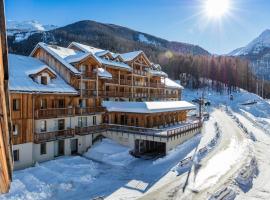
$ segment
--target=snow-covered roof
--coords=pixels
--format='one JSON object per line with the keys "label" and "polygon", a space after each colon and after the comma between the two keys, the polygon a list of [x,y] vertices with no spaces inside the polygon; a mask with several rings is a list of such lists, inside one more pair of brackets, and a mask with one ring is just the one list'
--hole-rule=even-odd
{"label": "snow-covered roof", "polygon": [[101,63],[105,65],[107,65],[111,66],[115,68],[119,68],[124,69],[130,71],[132,71],[132,68],[128,65],[122,62],[118,62],[110,60],[94,55],[97,60]]}
{"label": "snow-covered roof", "polygon": [[182,86],[169,78],[166,78],[162,81],[165,82],[165,87],[170,88],[180,89],[184,89],[183,86]]}
{"label": "snow-covered roof", "polygon": [[152,75],[155,76],[163,76],[167,77],[168,76],[165,72],[157,70],[149,69],[146,70]]}
{"label": "snow-covered roof", "polygon": [[[133,69],[130,66],[122,62],[118,62],[107,59],[100,57],[108,53],[109,53],[113,56],[115,54],[107,50],[100,49],[90,46],[75,42],[73,42],[69,45],[68,49],[69,48],[73,45],[78,48],[82,50],[85,53],[92,53],[99,62],[105,65],[109,65],[110,66],[127,70],[131,71]],[[74,49],[73,51],[75,51]]]}
{"label": "snow-covered roof", "polygon": [[131,102],[125,101],[127,102],[109,101],[102,101],[102,106],[106,108],[109,112],[116,112],[137,113],[157,113],[174,111],[187,110],[191,110],[196,109],[196,106],[188,102],[184,101],[166,101],[140,102]]}
{"label": "snow-covered roof", "polygon": [[78,53],[81,57],[82,55],[82,53],[78,51],[76,51],[72,49],[65,48],[54,45],[48,45],[44,43],[40,42],[36,45],[36,47],[35,48],[30,55],[33,55],[37,48],[40,47],[42,48],[49,53],[60,62],[65,66],[71,71],[75,74],[81,74],[81,72],[69,63],[69,60],[70,56],[78,56]]}
{"label": "snow-covered roof", "polygon": [[[106,70],[102,68],[98,68],[97,71],[98,71],[98,75],[101,79],[102,78],[112,79],[112,74],[107,71]],[[96,69],[95,70],[96,72]]]}
{"label": "snow-covered roof", "polygon": [[144,52],[142,51],[132,51],[134,52],[130,52],[121,54],[121,56],[125,62],[130,61],[134,59],[139,55]]}
{"label": "snow-covered roof", "polygon": [[67,47],[69,48],[73,45],[86,53],[89,52],[91,52],[92,54],[101,53],[99,52],[104,52],[105,50],[97,48],[87,45],[82,44],[77,42],[71,42],[71,44]]}
{"label": "snow-covered roof", "polygon": [[[58,93],[77,94],[78,92],[72,87],[68,84],[55,72],[48,66],[44,63],[37,59],[36,58],[18,55],[12,54],[8,54],[9,62],[9,90],[12,91],[32,93]],[[56,74],[56,78],[53,79],[46,85],[35,82],[29,75],[42,70],[48,68],[52,73]]]}

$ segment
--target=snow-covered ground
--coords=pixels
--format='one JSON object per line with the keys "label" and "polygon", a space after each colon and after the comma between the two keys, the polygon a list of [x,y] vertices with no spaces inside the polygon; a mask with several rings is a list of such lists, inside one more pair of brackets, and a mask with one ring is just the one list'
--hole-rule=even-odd
{"label": "snow-covered ground", "polygon": [[[227,94],[219,94],[209,90],[205,92],[205,97],[211,101],[212,106],[208,109],[210,113],[210,119],[205,122],[202,133],[173,150],[165,157],[154,160],[143,160],[135,158],[129,155],[129,149],[108,139],[98,142],[81,157],[61,157],[24,170],[15,171],[10,192],[0,196],[0,199],[89,199],[101,196],[107,199],[117,200],[132,199],[214,199],[221,195],[227,195],[228,199],[243,199],[247,200],[260,199],[270,199],[270,163],[269,159],[270,151],[270,135],[266,132],[270,127],[270,104],[259,97],[244,91],[233,94],[234,100],[230,100]],[[201,158],[197,156],[200,149],[204,149],[216,136],[218,124],[221,133],[219,137],[211,147],[211,151],[207,151]],[[240,125],[226,110],[226,106],[232,110],[232,115],[236,117],[246,129],[254,134],[256,141],[249,139]],[[202,91],[184,90],[184,100],[191,100],[200,96]],[[192,157],[192,163],[184,170],[175,170],[181,160]],[[254,101],[258,103],[247,105],[241,104]],[[252,162],[253,157],[257,162]]]}

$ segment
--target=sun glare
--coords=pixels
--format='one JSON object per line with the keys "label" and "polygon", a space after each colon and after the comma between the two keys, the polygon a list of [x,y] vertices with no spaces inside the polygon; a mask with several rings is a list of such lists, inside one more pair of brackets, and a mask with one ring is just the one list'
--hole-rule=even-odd
{"label": "sun glare", "polygon": [[204,7],[206,15],[210,18],[220,18],[227,14],[229,12],[230,8],[230,0],[205,0],[205,4]]}

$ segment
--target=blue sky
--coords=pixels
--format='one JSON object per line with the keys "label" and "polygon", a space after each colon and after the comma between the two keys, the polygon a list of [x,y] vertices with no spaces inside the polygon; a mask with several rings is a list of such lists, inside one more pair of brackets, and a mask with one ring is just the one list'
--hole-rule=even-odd
{"label": "blue sky", "polygon": [[270,29],[270,0],[231,0],[231,8],[230,13],[219,20],[209,19],[202,12],[203,0],[5,0],[6,14],[8,20],[16,20],[20,21],[27,20],[37,20],[44,24],[52,24],[60,26],[66,25],[81,20],[88,19],[106,23],[111,23],[124,26],[170,40],[190,43],[199,45],[213,53],[224,54],[234,49],[245,45],[266,29]]}

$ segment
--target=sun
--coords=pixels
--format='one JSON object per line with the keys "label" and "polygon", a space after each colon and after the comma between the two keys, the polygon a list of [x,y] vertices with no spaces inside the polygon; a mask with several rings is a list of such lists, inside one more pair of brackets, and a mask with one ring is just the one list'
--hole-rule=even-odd
{"label": "sun", "polygon": [[204,6],[204,10],[206,14],[209,18],[220,18],[227,14],[230,10],[231,2],[230,0],[205,0]]}

